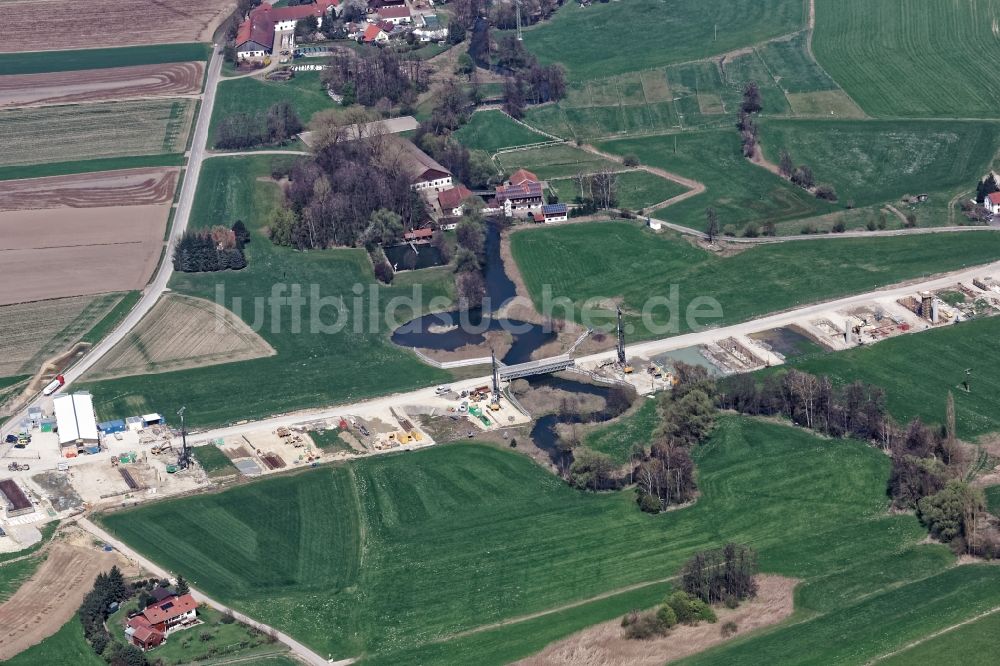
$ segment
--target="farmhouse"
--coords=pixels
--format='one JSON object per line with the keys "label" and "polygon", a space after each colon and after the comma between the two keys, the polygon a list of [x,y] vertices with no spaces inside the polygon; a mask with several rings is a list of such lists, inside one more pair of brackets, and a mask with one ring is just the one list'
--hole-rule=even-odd
{"label": "farmhouse", "polygon": [[74,457],[81,449],[85,449],[89,452],[95,452],[99,444],[99,434],[91,394],[84,392],[80,392],[69,395],[63,395],[54,399],[53,404],[59,438],[59,442],[66,457]]}
{"label": "farmhouse", "polygon": [[197,603],[190,594],[178,596],[172,593],[162,594],[154,594],[155,601],[139,614],[130,617],[125,623],[125,633],[132,644],[145,651],[159,645],[172,633],[198,624],[197,615]]}
{"label": "farmhouse", "polygon": [[412,189],[419,192],[426,191],[434,191],[439,192],[451,188],[453,184],[451,173],[445,168],[411,142],[406,140],[398,140],[398,144],[400,148],[398,155],[402,168],[409,175]]}
{"label": "farmhouse", "polygon": [[464,203],[468,198],[474,195],[468,188],[461,184],[457,186],[440,192],[438,196],[438,201],[443,215],[450,217],[458,217],[462,215],[465,207]]}
{"label": "farmhouse", "polygon": [[404,240],[408,243],[421,244],[425,244],[429,243],[433,235],[433,230],[430,228],[419,228],[404,233]]}
{"label": "farmhouse", "polygon": [[261,60],[272,53],[275,33],[294,29],[298,21],[314,16],[321,27],[323,19],[335,12],[340,0],[318,0],[314,3],[276,8],[266,2],[251,11],[248,17],[240,25],[237,32],[236,43],[237,59],[242,62],[246,61]]}
{"label": "farmhouse", "polygon": [[0,495],[4,497],[7,518],[11,518],[33,512],[34,508],[33,504],[20,487],[14,480],[10,479],[0,480]]}
{"label": "farmhouse", "polygon": [[992,215],[1000,214],[1000,192],[992,192],[984,199],[984,207],[986,207]]}

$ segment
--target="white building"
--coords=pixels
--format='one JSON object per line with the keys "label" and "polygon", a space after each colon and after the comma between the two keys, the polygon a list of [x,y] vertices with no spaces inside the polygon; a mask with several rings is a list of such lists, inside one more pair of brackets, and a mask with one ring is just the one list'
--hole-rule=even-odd
{"label": "white building", "polygon": [[96,419],[93,407],[92,397],[89,393],[79,392],[72,394],[60,396],[54,399],[53,404],[57,425],[60,446],[95,444],[99,443],[99,437]]}

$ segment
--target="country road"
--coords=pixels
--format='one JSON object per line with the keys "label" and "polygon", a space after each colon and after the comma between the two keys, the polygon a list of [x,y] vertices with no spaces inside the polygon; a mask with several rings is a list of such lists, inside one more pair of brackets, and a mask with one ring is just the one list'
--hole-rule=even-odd
{"label": "country road", "polygon": [[[190,592],[197,601],[224,613],[231,613],[237,620],[275,637],[289,648],[302,661],[313,666],[329,666],[330,662],[298,641],[270,626],[252,619],[228,607],[198,591],[194,586],[190,586]],[[160,578],[173,578],[174,574],[149,560],[86,518],[82,517],[77,522],[78,526],[102,541],[112,546],[129,559],[137,563],[144,569]],[[350,664],[354,660],[347,660],[338,663]]]}
{"label": "country road", "polygon": [[[210,123],[223,60],[221,49],[215,48],[209,63],[204,92],[191,143],[191,148],[184,175],[177,206],[175,210],[163,257],[152,280],[145,288],[139,301],[111,333],[96,344],[76,363],[64,372],[66,384],[60,391],[65,391],[128,334],[153,307],[167,288],[168,282],[173,271],[171,259],[176,240],[187,228],[191,215],[202,164],[206,156]],[[27,414],[27,405],[22,412],[14,415],[7,421],[6,426],[0,433],[12,432],[15,427]],[[10,446],[6,446],[4,452],[5,456]]]}

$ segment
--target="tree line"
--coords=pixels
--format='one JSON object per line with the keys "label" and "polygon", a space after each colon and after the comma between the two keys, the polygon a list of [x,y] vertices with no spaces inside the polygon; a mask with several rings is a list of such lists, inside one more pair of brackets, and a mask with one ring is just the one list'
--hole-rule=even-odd
{"label": "tree line", "polygon": [[245,245],[251,238],[242,220],[238,220],[231,228],[217,225],[207,230],[186,230],[175,247],[172,259],[174,270],[181,272],[211,272],[230,269],[241,270],[247,266],[244,250]]}
{"label": "tree line", "polygon": [[86,594],[78,612],[85,638],[96,654],[104,659],[108,664],[130,666],[147,666],[149,663],[142,651],[131,645],[126,645],[115,640],[108,631],[106,623],[114,604],[120,604],[131,598],[134,592],[133,586],[128,585],[117,566],[113,566],[109,572],[98,574],[92,589]]}
{"label": "tree line", "polygon": [[953,395],[949,392],[946,403],[944,425],[933,427],[916,418],[901,426],[888,414],[885,389],[858,381],[837,387],[829,378],[792,369],[786,372],[766,374],[761,382],[749,374],[727,378],[720,387],[718,402],[720,406],[743,414],[784,417],[801,426],[834,437],[849,437],[872,443],[891,456],[891,471],[887,486],[887,494],[897,509],[914,511],[934,536],[951,545],[954,551],[992,558],[1000,555],[1000,535],[996,520],[986,513],[982,492],[965,481],[974,462],[959,443],[956,433]]}
{"label": "tree line", "polygon": [[284,100],[271,105],[265,112],[239,112],[223,118],[216,132],[215,147],[221,149],[238,150],[264,145],[281,145],[292,139],[304,129],[293,106]]}

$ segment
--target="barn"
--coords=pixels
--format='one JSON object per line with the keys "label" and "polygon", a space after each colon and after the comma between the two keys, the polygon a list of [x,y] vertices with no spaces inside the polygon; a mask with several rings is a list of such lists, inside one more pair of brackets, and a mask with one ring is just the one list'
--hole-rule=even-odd
{"label": "barn", "polygon": [[60,446],[76,448],[99,444],[99,433],[93,406],[92,396],[84,391],[60,396],[53,401]]}

